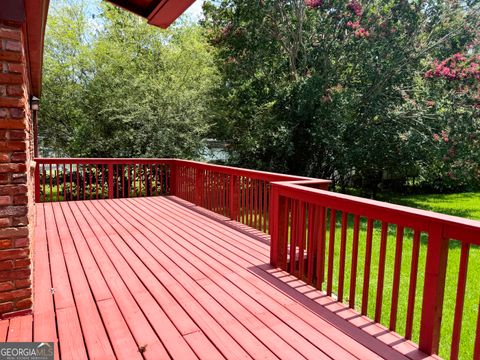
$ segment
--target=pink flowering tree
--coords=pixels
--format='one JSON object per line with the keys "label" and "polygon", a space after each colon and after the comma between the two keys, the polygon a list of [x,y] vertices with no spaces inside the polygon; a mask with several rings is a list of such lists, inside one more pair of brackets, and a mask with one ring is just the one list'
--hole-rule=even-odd
{"label": "pink flowering tree", "polygon": [[[367,190],[374,195],[381,187],[409,184],[412,179],[428,186],[440,178],[427,177],[430,164],[442,162],[451,145],[472,129],[472,108],[460,117],[455,131],[451,123],[463,90],[472,95],[476,61],[471,60],[472,45],[478,36],[476,22],[478,11],[464,2],[366,0],[223,0],[214,2],[207,1],[204,25],[217,51],[217,58],[224,80],[218,91],[212,136],[227,139],[231,144],[231,161],[238,165],[330,178],[344,188],[353,185]],[[443,76],[437,76],[437,67],[450,58],[440,70]],[[462,98],[462,109],[473,98]],[[443,142],[442,130],[446,131],[449,141]],[[438,106],[450,98],[451,104]],[[458,53],[466,58],[451,58]],[[457,145],[455,154],[462,152]],[[453,82],[461,86],[454,89]]]}
{"label": "pink flowering tree", "polygon": [[468,188],[480,183],[480,53],[474,43],[466,47],[466,52],[458,52],[441,60],[436,58],[432,61],[424,75],[424,89],[429,99],[423,103],[428,112],[435,116],[435,122],[432,126],[432,138],[435,144],[435,155],[426,170],[425,175],[428,182],[436,182],[452,189],[459,187]]}

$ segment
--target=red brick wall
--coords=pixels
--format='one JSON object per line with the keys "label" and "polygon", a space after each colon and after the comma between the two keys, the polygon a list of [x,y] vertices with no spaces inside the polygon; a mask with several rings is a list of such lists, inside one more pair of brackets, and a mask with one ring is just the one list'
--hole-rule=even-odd
{"label": "red brick wall", "polygon": [[0,316],[27,310],[32,307],[31,264],[31,242],[33,227],[33,177],[33,155],[32,116],[29,106],[29,88],[23,38],[21,27],[17,27],[0,22]]}

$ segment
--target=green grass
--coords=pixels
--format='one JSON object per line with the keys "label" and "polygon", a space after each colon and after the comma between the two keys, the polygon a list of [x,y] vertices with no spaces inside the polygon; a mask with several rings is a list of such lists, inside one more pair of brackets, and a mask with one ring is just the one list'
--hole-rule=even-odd
{"label": "green grass", "polygon": [[480,192],[472,192],[468,193],[451,194],[417,195],[411,195],[407,196],[399,195],[392,195],[386,196],[381,200],[403,205],[442,213],[476,220],[480,220]]}

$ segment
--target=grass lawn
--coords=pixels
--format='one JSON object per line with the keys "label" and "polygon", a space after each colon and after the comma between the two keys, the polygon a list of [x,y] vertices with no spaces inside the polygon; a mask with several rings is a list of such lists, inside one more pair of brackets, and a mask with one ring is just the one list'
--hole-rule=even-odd
{"label": "grass lawn", "polygon": [[455,216],[459,216],[476,220],[480,220],[480,192],[473,192],[469,193],[432,195],[392,195],[386,196],[381,200],[389,202],[437,212]]}

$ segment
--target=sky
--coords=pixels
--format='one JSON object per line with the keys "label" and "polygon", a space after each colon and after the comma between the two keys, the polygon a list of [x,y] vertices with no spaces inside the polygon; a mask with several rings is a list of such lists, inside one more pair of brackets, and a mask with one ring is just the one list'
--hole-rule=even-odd
{"label": "sky", "polygon": [[200,19],[202,14],[202,6],[204,2],[204,0],[198,0],[188,9],[187,13],[195,19]]}

